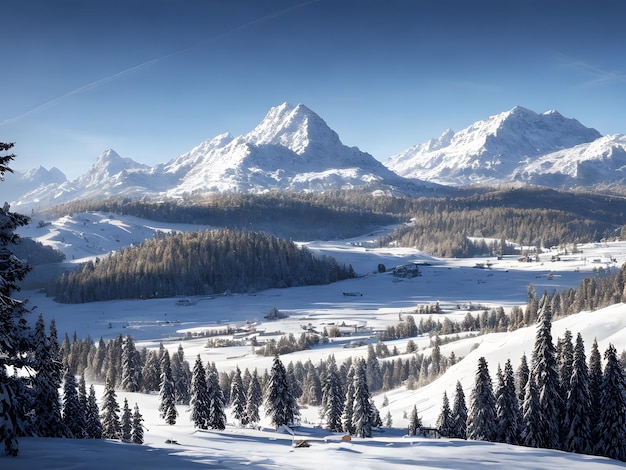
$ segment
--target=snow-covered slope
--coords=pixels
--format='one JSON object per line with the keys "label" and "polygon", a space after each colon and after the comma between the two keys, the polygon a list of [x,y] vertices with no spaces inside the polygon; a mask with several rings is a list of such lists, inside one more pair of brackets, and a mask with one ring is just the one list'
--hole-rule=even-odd
{"label": "snow-covered slope", "polygon": [[67,181],[66,176],[58,168],[54,167],[49,170],[41,166],[28,170],[14,170],[14,172],[6,175],[1,187],[2,190],[1,203],[13,201],[23,195],[40,187],[52,184],[60,185]]}
{"label": "snow-covered slope", "polygon": [[511,176],[516,180],[553,187],[594,186],[610,186],[618,184],[623,185],[626,178],[626,136],[621,134],[602,137],[592,142],[579,145],[547,154],[524,166],[517,169]]}
{"label": "snow-covered slope", "polygon": [[555,110],[540,114],[518,106],[509,111],[496,115],[475,123],[465,129],[455,133],[448,129],[437,139],[432,139],[424,144],[417,145],[389,158],[387,166],[402,176],[432,181],[444,184],[459,185],[478,183],[495,183],[511,180],[511,174],[518,168],[529,164],[545,154],[591,142],[602,136],[595,129],[587,128],[574,119],[565,118]]}
{"label": "snow-covered slope", "polygon": [[415,193],[425,188],[433,189],[436,185],[407,180],[394,173],[370,155],[356,148],[343,145],[336,132],[329,128],[322,118],[301,103],[295,107],[285,103],[271,109],[259,125],[248,134],[236,137],[226,133],[204,142],[190,151],[167,162],[151,168],[119,156],[112,150],[108,150],[100,156],[87,173],[73,181],[42,187],[21,197],[15,205],[20,209],[47,206],[78,199],[124,196],[176,197],[229,191],[261,193],[273,189],[319,191],[367,186],[373,190],[380,189],[406,193]]}

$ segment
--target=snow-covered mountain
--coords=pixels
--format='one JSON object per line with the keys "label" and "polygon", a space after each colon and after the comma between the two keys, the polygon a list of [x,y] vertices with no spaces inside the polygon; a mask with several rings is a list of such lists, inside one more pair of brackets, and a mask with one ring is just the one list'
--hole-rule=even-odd
{"label": "snow-covered mountain", "polygon": [[49,170],[41,166],[28,170],[16,170],[11,174],[6,175],[6,179],[1,183],[2,194],[0,203],[9,202],[18,198],[22,195],[43,186],[51,184],[55,184],[59,185],[67,181],[66,176],[58,168],[54,167]]}
{"label": "snow-covered mountain", "polygon": [[179,197],[183,195],[200,195],[219,192],[246,192],[259,193],[274,189],[316,191],[362,187],[414,194],[425,189],[432,190],[436,185],[429,183],[420,183],[400,177],[370,155],[356,148],[343,145],[338,135],[318,115],[302,104],[294,106],[285,103],[271,109],[259,125],[246,135],[235,137],[227,133],[205,141],[190,151],[156,167],[149,167],[119,156],[112,150],[105,151],[84,175],[72,181],[41,187],[21,197],[16,203],[17,208],[43,207],[79,199],[94,199],[116,196],[139,197]]}
{"label": "snow-covered mountain", "polygon": [[533,163],[544,155],[592,142],[601,137],[599,131],[584,126],[576,120],[564,117],[556,111],[550,111],[540,114],[518,106],[509,111],[479,121],[456,133],[448,129],[438,138],[410,148],[389,158],[386,164],[392,170],[403,176],[452,185],[464,185],[478,183],[499,183],[513,180],[515,175],[523,175],[525,171],[519,170]]}

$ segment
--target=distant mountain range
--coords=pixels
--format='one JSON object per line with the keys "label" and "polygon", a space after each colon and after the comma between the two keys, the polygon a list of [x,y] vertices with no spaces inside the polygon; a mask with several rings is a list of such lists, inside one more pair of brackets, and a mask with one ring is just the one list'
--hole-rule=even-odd
{"label": "distant mountain range", "polygon": [[236,137],[227,133],[208,140],[168,162],[150,167],[120,156],[113,150],[104,151],[84,175],[69,182],[57,168],[48,171],[43,168],[10,176],[3,185],[3,193],[16,210],[36,209],[79,199],[100,199],[110,197],[187,198],[221,192],[243,192],[260,193],[270,190],[316,191],[364,187],[370,190],[412,195],[446,192],[440,185],[459,186],[478,184],[486,185],[515,182],[560,188],[585,187],[611,187],[625,184],[626,160],[626,135],[606,136],[554,111],[538,114],[521,106],[478,122],[458,132],[448,129],[440,137],[412,147],[389,158],[385,165],[356,147],[345,146],[335,131],[329,128],[322,118],[301,103],[295,106],[284,103],[269,110],[264,119],[248,134]]}

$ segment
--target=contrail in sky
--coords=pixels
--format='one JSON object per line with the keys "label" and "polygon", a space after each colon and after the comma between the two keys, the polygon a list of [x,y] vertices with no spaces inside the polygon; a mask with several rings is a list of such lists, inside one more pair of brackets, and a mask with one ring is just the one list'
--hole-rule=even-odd
{"label": "contrail in sky", "polygon": [[111,75],[97,80],[70,91],[58,97],[48,101],[18,115],[0,122],[0,126],[2,126],[13,123],[27,116],[52,106],[70,97],[96,88],[104,84],[118,79],[124,76],[157,62],[179,55],[195,48],[202,44],[206,44],[249,27],[284,15],[294,10],[302,8],[312,4],[317,3],[322,0],[312,0],[307,2],[295,5],[280,11],[266,15],[231,29],[215,36],[199,42],[193,45],[171,53],[151,59],[137,65],[133,66]]}

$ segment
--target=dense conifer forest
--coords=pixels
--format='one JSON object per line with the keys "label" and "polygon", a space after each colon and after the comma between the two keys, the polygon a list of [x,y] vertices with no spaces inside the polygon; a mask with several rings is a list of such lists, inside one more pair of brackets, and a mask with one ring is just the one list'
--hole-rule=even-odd
{"label": "dense conifer forest", "polygon": [[50,285],[48,293],[60,302],[75,303],[117,299],[160,298],[184,295],[198,295],[231,292],[248,292],[266,289],[330,283],[353,276],[354,272],[348,267],[338,265],[334,258],[318,258],[305,248],[301,248],[292,242],[275,238],[263,233],[235,231],[226,229],[168,235],[148,240],[135,247],[130,247],[93,262],[89,261],[75,271],[65,273]]}

